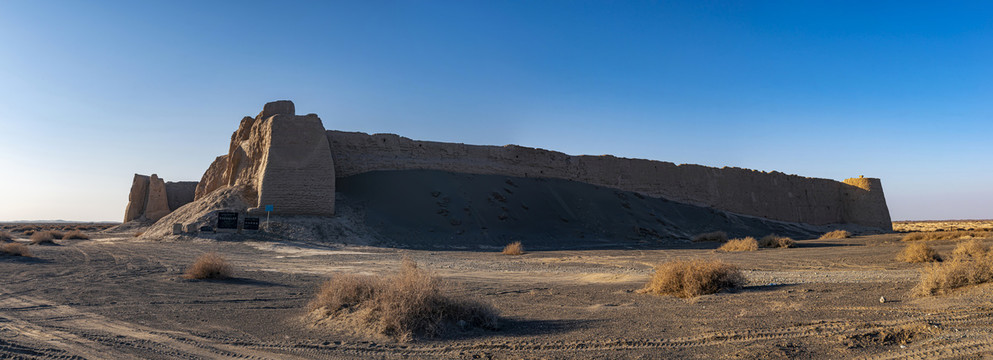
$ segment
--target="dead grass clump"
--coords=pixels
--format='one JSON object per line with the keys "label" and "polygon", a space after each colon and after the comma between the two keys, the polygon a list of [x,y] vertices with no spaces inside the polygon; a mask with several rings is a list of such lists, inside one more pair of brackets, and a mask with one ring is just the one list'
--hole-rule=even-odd
{"label": "dead grass clump", "polygon": [[35,245],[44,244],[54,244],[54,234],[50,231],[40,231],[38,232],[34,232],[30,237],[31,244]]}
{"label": "dead grass clump", "polygon": [[136,238],[141,236],[142,234],[143,236],[143,232],[137,232],[133,234],[133,238],[134,237]]}
{"label": "dead grass clump", "polygon": [[724,252],[731,252],[754,251],[758,251],[758,243],[756,239],[752,237],[748,237],[741,239],[732,239],[728,241],[718,248],[717,251]]}
{"label": "dead grass clump", "polygon": [[37,232],[34,230],[27,230],[22,233],[26,236],[30,236]]}
{"label": "dead grass clump", "polygon": [[470,300],[454,299],[444,295],[441,290],[441,280],[427,271],[418,268],[413,261],[405,258],[399,273],[385,276],[337,275],[322,285],[313,301],[308,306],[317,323],[333,322],[332,326],[357,325],[369,332],[388,336],[401,341],[408,341],[418,337],[432,337],[440,335],[452,328],[472,328],[495,329],[497,325],[497,318],[493,309],[487,305]]}
{"label": "dead grass clump", "polygon": [[818,238],[822,240],[827,239],[840,239],[849,238],[852,236],[850,232],[846,230],[836,230],[823,234]]}
{"label": "dead grass clump", "polygon": [[64,240],[77,239],[88,240],[89,236],[86,235],[82,232],[78,230],[73,230],[63,235],[62,238]]}
{"label": "dead grass clump", "polygon": [[929,232],[915,232],[906,234],[901,240],[904,241],[930,241],[956,239],[993,238],[993,232],[987,231],[931,231]]}
{"label": "dead grass clump", "polygon": [[10,243],[6,243],[0,244],[0,253],[16,256],[21,256],[28,257],[32,256],[27,246],[21,243],[12,242]]}
{"label": "dead grass clump", "polygon": [[231,266],[219,255],[215,253],[208,253],[199,257],[186,271],[183,277],[187,279],[226,279],[231,277],[233,270]]}
{"label": "dead grass clump", "polygon": [[13,235],[10,233],[6,231],[0,231],[0,242],[6,242],[13,241]]}
{"label": "dead grass clump", "polygon": [[712,232],[704,233],[694,236],[692,239],[693,242],[724,242],[728,241],[728,236],[726,232],[722,231],[716,231]]}
{"label": "dead grass clump", "polygon": [[759,241],[759,245],[762,247],[771,248],[791,248],[796,247],[795,241],[791,238],[774,234],[770,234],[761,238]]}
{"label": "dead grass clump", "polygon": [[63,232],[56,230],[51,230],[49,231],[54,239],[59,239],[63,238],[65,234]]}
{"label": "dead grass clump", "polygon": [[941,258],[936,251],[925,243],[911,243],[906,246],[897,256],[896,260],[911,263],[919,263],[941,261]]}
{"label": "dead grass clump", "polygon": [[655,271],[651,279],[640,292],[661,295],[670,295],[685,298],[695,297],[706,294],[713,294],[727,288],[735,288],[743,286],[747,280],[737,267],[718,260],[695,259],[686,261],[682,260],[672,261],[660,264],[655,267]]}
{"label": "dead grass clump", "polygon": [[516,241],[507,245],[502,251],[502,254],[507,255],[520,255],[524,254],[523,248],[520,241]]}
{"label": "dead grass clump", "polygon": [[948,293],[955,289],[971,285],[977,285],[993,281],[993,257],[986,256],[976,261],[966,261],[957,259],[939,264],[933,264],[921,270],[922,274],[920,281],[913,289],[912,293],[917,296],[928,296]]}
{"label": "dead grass clump", "polygon": [[976,259],[980,259],[985,256],[986,256],[989,250],[987,246],[977,239],[973,239],[958,244],[952,253],[952,257],[958,259],[962,259],[964,260],[969,258]]}

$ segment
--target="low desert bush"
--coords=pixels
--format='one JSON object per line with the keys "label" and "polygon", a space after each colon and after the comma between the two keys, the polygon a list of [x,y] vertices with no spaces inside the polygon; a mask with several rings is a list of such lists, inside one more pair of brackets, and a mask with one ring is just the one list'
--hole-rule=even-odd
{"label": "low desert bush", "polygon": [[26,236],[30,236],[37,232],[34,230],[27,230],[22,233]]}
{"label": "low desert bush", "polygon": [[716,231],[712,232],[704,233],[694,236],[692,239],[693,242],[724,242],[728,241],[728,236],[726,232],[722,231]]}
{"label": "low desert bush", "polygon": [[993,281],[993,257],[985,256],[975,261],[969,261],[957,259],[939,264],[933,264],[921,270],[921,278],[918,284],[913,288],[912,293],[917,296],[928,296],[948,293],[955,289],[971,285],[977,285]]}
{"label": "low desert bush", "polygon": [[939,240],[960,239],[989,238],[993,237],[993,232],[987,231],[933,231],[929,232],[914,232],[906,234],[902,239],[902,241],[932,241]]}
{"label": "low desert bush", "polygon": [[37,245],[40,244],[54,244],[54,234],[50,231],[40,231],[32,234],[30,237],[31,244]]}
{"label": "low desert bush", "polygon": [[695,297],[706,294],[716,293],[724,289],[742,287],[746,281],[745,277],[737,267],[718,260],[695,259],[686,261],[682,260],[672,261],[660,264],[655,267],[655,271],[649,282],[638,292],[662,295],[670,295],[685,298]]}
{"label": "low desert bush", "polygon": [[507,255],[521,255],[524,253],[523,248],[520,241],[516,241],[507,245],[502,251],[502,254]]}
{"label": "low desert bush", "polygon": [[0,231],[0,242],[6,242],[13,241],[13,235],[10,233],[6,231]]}
{"label": "low desert bush", "polygon": [[133,238],[134,237],[136,238],[141,236],[142,234],[143,236],[143,232],[137,232],[133,234]]}
{"label": "low desert bush", "polygon": [[208,253],[199,257],[186,271],[183,277],[187,279],[226,279],[231,277],[233,269],[222,257],[215,253]]}
{"label": "low desert bush", "polygon": [[838,239],[849,238],[852,236],[851,233],[846,230],[835,230],[824,234],[819,237],[819,239]]}
{"label": "low desert bush", "polygon": [[63,238],[65,234],[63,232],[55,230],[51,230],[49,231],[54,239],[59,239]]}
{"label": "low desert bush", "polygon": [[73,230],[63,235],[62,238],[63,240],[78,239],[86,240],[90,238],[82,232],[78,230]]}
{"label": "low desert bush", "polygon": [[758,243],[755,238],[751,237],[747,237],[742,239],[733,239],[729,240],[717,249],[717,251],[724,252],[731,252],[754,251],[758,250]]}
{"label": "low desert bush", "polygon": [[977,239],[973,239],[958,244],[952,253],[952,257],[958,259],[966,259],[970,258],[975,259],[979,259],[987,255],[989,248]]}
{"label": "low desert bush", "polygon": [[792,248],[796,246],[795,241],[791,238],[774,234],[770,234],[761,238],[759,241],[759,245],[762,247],[771,248]]}
{"label": "low desert bush", "polygon": [[906,246],[897,256],[896,260],[911,263],[917,263],[941,261],[941,258],[936,251],[925,243],[911,243]]}
{"label": "low desert bush", "polygon": [[6,243],[0,244],[0,253],[16,256],[30,257],[31,254],[26,245],[20,243],[12,242],[10,243]]}
{"label": "low desert bush", "polygon": [[333,322],[332,326],[360,325],[363,330],[387,336],[402,341],[408,341],[418,337],[432,337],[440,335],[453,328],[472,328],[495,329],[497,325],[497,315],[489,305],[465,299],[456,299],[442,294],[442,281],[427,271],[419,268],[412,260],[404,259],[400,272],[384,276],[369,276],[349,274],[337,275],[323,284],[308,307],[317,323]]}

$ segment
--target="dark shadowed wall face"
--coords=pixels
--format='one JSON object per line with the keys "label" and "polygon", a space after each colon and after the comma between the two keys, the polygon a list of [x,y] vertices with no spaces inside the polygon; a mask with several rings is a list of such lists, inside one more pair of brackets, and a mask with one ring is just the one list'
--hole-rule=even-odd
{"label": "dark shadowed wall face", "polygon": [[862,188],[831,180],[736,168],[715,168],[696,165],[677,165],[669,162],[621,158],[610,156],[572,156],[557,152],[511,145],[501,147],[418,141],[390,134],[369,134],[331,130],[327,132],[338,178],[372,171],[424,169],[463,173],[504,175],[523,177],[564,179],[625,190],[697,205],[710,206],[727,211],[777,220],[815,224],[851,223],[890,230],[889,216],[880,186]]}

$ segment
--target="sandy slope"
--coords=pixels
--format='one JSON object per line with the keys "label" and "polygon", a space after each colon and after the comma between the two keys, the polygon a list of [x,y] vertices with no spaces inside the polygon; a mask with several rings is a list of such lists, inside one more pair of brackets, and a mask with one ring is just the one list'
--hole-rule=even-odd
{"label": "sandy slope", "polygon": [[[0,353],[29,358],[411,358],[960,358],[993,352],[991,287],[977,287],[939,298],[917,299],[906,296],[917,277],[917,266],[891,261],[902,244],[893,243],[896,234],[844,240],[802,240],[800,248],[717,255],[702,247],[661,250],[575,250],[531,253],[513,258],[492,252],[400,250],[388,248],[323,245],[262,241],[135,242],[129,238],[61,242],[62,246],[34,247],[35,259],[0,257],[4,282],[0,284]],[[451,282],[451,293],[493,303],[503,318],[500,331],[477,331],[407,344],[356,335],[346,329],[311,329],[301,323],[302,310],[317,285],[331,272],[382,273],[394,270],[405,254]],[[650,274],[652,264],[669,258],[718,257],[744,267],[751,284],[744,289],[686,300],[633,293]],[[185,266],[205,251],[219,251],[239,268],[237,280],[190,282],[179,277]],[[917,335],[904,348],[875,334],[905,327],[914,328]],[[944,243],[938,251],[949,252],[953,244]],[[880,304],[880,295],[890,300]]]}
{"label": "sandy slope", "polygon": [[776,221],[731,213],[715,209],[644,196],[640,194],[566,180],[466,174],[426,170],[376,171],[337,179],[338,208],[357,214],[366,227],[375,230],[383,244],[405,248],[438,249],[457,247],[463,249],[483,249],[499,247],[516,240],[528,241],[534,249],[592,249],[624,245],[666,247],[701,233],[722,230],[734,237],[753,236],[759,237],[773,233],[794,237],[811,237],[834,229],[803,224]]}

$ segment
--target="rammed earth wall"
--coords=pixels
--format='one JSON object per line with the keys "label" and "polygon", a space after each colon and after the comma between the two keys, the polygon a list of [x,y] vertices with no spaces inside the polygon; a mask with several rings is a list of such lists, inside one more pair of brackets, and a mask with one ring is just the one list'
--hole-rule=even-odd
{"label": "rammed earth wall", "polygon": [[388,170],[425,169],[468,173],[565,179],[625,190],[687,203],[712,207],[737,213],[779,220],[819,225],[849,223],[891,230],[891,222],[879,178],[858,178],[838,181],[737,168],[716,168],[697,165],[678,165],[669,162],[601,156],[572,156],[558,152],[512,145],[504,146],[483,146],[413,140],[393,134],[370,134],[329,130],[327,134],[337,177],[345,177],[371,171]]}
{"label": "rammed earth wall", "polygon": [[[333,215],[335,179],[378,170],[436,170],[464,173],[564,179],[619,189],[691,204],[711,207],[740,214],[784,221],[822,225],[847,223],[892,230],[889,213],[879,179],[860,177],[839,181],[736,168],[717,168],[695,165],[678,165],[669,162],[601,156],[573,156],[554,151],[516,146],[483,146],[413,140],[391,134],[370,134],[326,130],[317,115],[297,116],[292,102],[283,100],[266,104],[262,112],[254,118],[246,116],[232,136],[229,153],[217,158],[206,172],[195,190],[197,200],[223,186],[246,185],[246,197],[258,207],[270,204],[276,205],[276,212],[290,214]],[[141,196],[133,196],[129,216],[143,206]],[[146,183],[137,179],[134,187],[140,188]]]}

